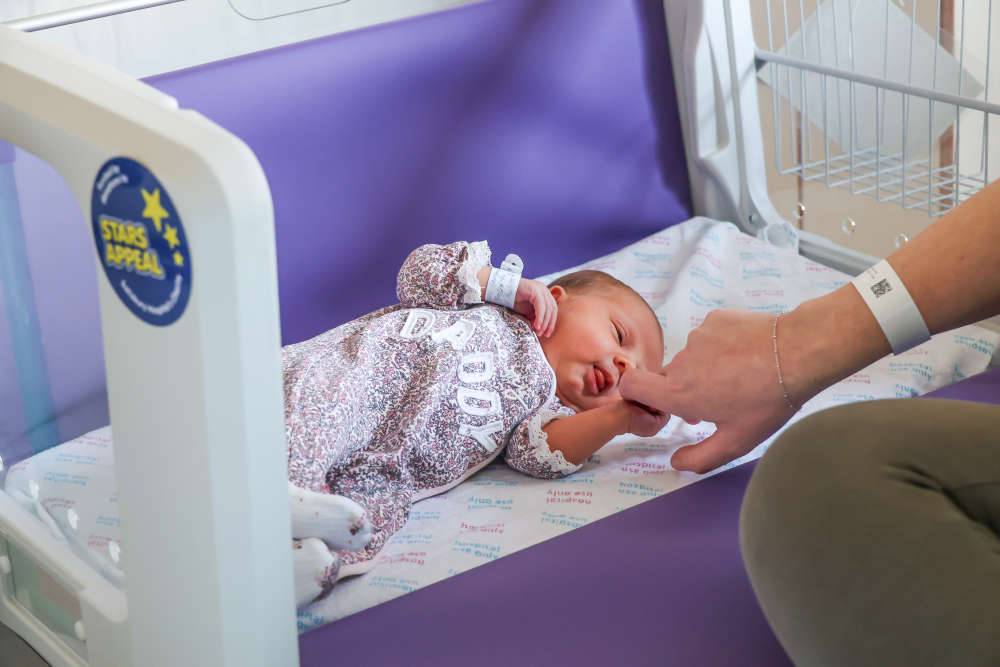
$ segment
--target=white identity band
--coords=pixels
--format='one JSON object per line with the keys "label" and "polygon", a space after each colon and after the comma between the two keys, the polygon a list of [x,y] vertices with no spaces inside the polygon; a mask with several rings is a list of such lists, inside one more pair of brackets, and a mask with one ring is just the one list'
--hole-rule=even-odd
{"label": "white identity band", "polygon": [[487,283],[485,301],[504,306],[513,309],[517,289],[523,269],[523,262],[517,254],[508,254],[500,268],[493,268]]}
{"label": "white identity band", "polygon": [[873,314],[889,342],[894,354],[899,354],[929,339],[929,331],[923,318],[906,288],[891,266],[885,259],[859,274],[852,282]]}

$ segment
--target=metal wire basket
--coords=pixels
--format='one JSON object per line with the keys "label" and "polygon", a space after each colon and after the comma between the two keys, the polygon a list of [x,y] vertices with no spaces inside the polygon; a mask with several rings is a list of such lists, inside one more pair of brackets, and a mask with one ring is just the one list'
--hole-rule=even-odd
{"label": "metal wire basket", "polygon": [[754,0],[756,55],[759,78],[769,85],[772,99],[776,167],[779,172],[872,196],[881,201],[896,201],[906,209],[925,209],[930,216],[940,216],[981,189],[998,175],[989,162],[991,127],[1000,112],[1000,105],[991,99],[992,0]]}

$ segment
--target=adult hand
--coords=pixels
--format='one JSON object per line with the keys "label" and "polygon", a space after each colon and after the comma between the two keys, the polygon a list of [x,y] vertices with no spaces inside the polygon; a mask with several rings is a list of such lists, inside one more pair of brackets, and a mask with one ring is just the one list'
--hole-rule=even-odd
{"label": "adult hand", "polygon": [[513,310],[527,318],[536,334],[540,337],[548,337],[553,333],[557,317],[557,303],[546,285],[536,280],[521,278],[516,291]]}
{"label": "adult hand", "polygon": [[686,347],[657,373],[629,370],[623,375],[618,389],[624,398],[679,417],[692,424],[704,420],[714,422],[717,428],[714,434],[697,444],[680,448],[672,457],[671,464],[675,469],[704,473],[746,454],[782,426],[795,412],[788,404],[778,380],[772,341],[773,315],[736,311],[711,311],[700,326],[689,334]]}

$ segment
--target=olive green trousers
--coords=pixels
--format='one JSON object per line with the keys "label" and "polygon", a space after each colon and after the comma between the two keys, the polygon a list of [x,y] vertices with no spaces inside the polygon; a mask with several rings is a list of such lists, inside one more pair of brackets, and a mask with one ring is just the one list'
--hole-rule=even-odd
{"label": "olive green trousers", "polygon": [[741,512],[740,535],[744,561],[757,598],[775,634],[795,664],[810,667],[1000,665],[1000,406],[939,399],[879,400],[842,406],[809,416],[783,432],[760,461],[748,487]]}

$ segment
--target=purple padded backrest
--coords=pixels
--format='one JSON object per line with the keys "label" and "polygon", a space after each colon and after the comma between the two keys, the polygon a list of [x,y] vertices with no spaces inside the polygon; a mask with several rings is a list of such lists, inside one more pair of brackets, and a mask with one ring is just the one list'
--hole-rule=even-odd
{"label": "purple padded backrest", "polygon": [[[408,252],[422,243],[489,239],[500,262],[508,251],[524,257],[527,275],[539,275],[604,254],[690,216],[688,182],[660,0],[497,0],[273,50],[153,78],[150,83],[242,138],[253,149],[265,170],[275,206],[283,342],[298,341],[395,300],[395,274]],[[8,466],[30,454],[108,422],[97,297],[94,247],[90,231],[67,186],[45,162],[0,144],[7,208],[18,212],[0,220],[20,241],[5,256],[27,261],[0,291],[0,454]],[[27,392],[25,388],[46,375],[50,382]]]}
{"label": "purple padded backrest", "polygon": [[283,342],[295,342],[395,300],[395,273],[410,250],[424,243],[489,239],[498,265],[508,251],[524,257],[527,275],[541,275],[609,252],[691,216],[688,181],[660,0],[497,0],[278,49],[154,78],[151,83],[241,137],[256,153],[270,183],[275,209]]}

